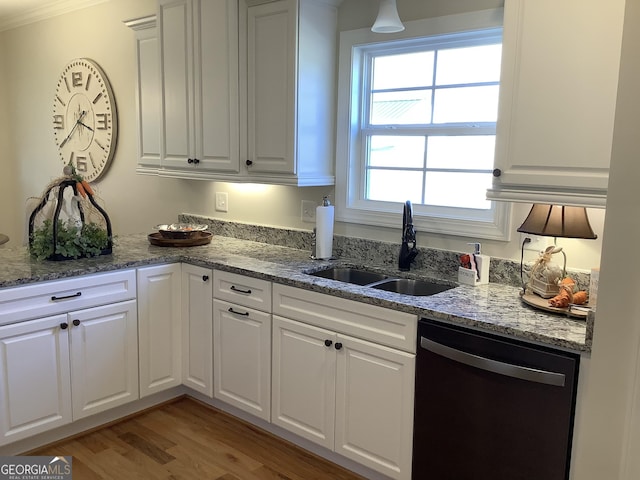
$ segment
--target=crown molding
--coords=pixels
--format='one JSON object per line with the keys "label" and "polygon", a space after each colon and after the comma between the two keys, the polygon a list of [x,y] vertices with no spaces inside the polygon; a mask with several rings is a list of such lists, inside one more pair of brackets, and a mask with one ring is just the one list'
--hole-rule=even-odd
{"label": "crown molding", "polygon": [[26,25],[57,16],[92,6],[109,1],[110,0],[53,0],[38,6],[25,9],[18,12],[0,17],[0,32]]}

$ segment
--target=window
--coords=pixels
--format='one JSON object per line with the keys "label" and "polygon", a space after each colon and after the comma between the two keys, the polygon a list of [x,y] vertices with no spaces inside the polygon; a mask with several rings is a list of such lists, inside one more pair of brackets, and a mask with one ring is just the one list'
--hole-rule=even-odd
{"label": "window", "polygon": [[336,186],[337,219],[350,222],[397,227],[397,218],[405,201],[410,199],[414,206],[414,222],[420,230],[479,238],[508,239],[509,210],[506,205],[486,200],[486,191],[491,185],[495,144],[501,56],[501,28],[478,28],[473,24],[487,12],[471,15],[451,16],[438,23],[441,30],[449,27],[455,30],[427,36],[415,32],[432,31],[427,24],[434,21],[407,22],[407,37],[381,42],[379,34],[372,43],[370,32],[363,30],[343,33],[341,37],[339,120],[338,125],[338,166]]}

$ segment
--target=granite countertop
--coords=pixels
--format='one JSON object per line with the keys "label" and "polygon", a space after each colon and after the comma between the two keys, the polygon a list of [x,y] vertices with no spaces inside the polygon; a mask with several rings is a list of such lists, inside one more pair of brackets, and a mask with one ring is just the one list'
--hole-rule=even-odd
{"label": "granite countertop", "polygon": [[[116,237],[113,254],[94,258],[57,262],[38,262],[30,258],[26,247],[0,248],[0,288],[4,288],[92,273],[174,262],[185,262],[265,279],[271,281],[389,308],[475,328],[523,340],[580,352],[589,352],[591,348],[592,318],[587,321],[544,312],[527,306],[520,301],[518,288],[495,283],[475,287],[462,285],[432,296],[416,297],[388,292],[313,276],[306,274],[334,265],[344,265],[371,268],[371,265],[358,265],[347,258],[331,261],[320,261],[309,259],[309,251],[215,235],[209,245],[185,248],[158,247],[150,245],[146,233]],[[393,275],[398,274],[385,267],[384,271]]]}

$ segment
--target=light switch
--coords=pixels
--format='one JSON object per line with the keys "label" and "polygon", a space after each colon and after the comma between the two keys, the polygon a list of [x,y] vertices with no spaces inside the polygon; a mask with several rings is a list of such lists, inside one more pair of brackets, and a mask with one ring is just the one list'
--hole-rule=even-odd
{"label": "light switch", "polygon": [[224,212],[228,212],[228,193],[226,192],[216,192],[215,197],[215,210],[217,211]]}

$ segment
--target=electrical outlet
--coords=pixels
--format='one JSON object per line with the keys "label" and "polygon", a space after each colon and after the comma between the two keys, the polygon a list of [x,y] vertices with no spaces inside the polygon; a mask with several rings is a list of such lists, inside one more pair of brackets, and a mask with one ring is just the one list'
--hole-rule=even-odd
{"label": "electrical outlet", "polygon": [[531,234],[521,233],[520,241],[520,245],[528,238],[531,240],[524,245],[524,250],[530,251],[534,251],[538,253],[542,252],[547,246],[544,241],[543,237]]}
{"label": "electrical outlet", "polygon": [[301,205],[301,220],[304,222],[315,223],[316,219],[316,202],[307,200],[302,200]]}
{"label": "electrical outlet", "polygon": [[228,212],[228,193],[226,192],[216,192],[215,197],[215,210],[221,212]]}

